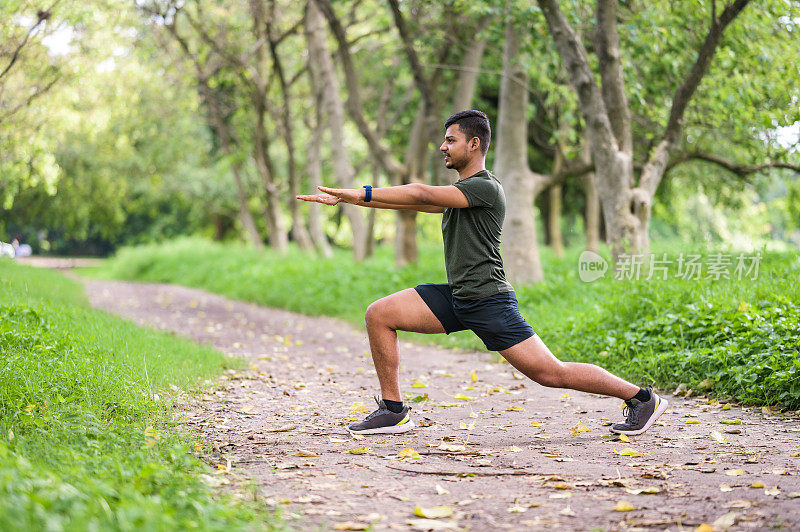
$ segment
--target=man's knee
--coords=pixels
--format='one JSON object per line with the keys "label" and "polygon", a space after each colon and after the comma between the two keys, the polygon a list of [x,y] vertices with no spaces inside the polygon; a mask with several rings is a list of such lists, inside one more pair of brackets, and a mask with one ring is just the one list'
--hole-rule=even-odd
{"label": "man's knee", "polygon": [[567,383],[568,379],[566,377],[567,368],[563,363],[559,363],[539,372],[532,379],[542,386],[554,388],[562,388],[567,387]]}
{"label": "man's knee", "polygon": [[385,324],[387,316],[385,302],[381,299],[370,304],[367,308],[365,314],[365,320],[368,327],[377,326]]}

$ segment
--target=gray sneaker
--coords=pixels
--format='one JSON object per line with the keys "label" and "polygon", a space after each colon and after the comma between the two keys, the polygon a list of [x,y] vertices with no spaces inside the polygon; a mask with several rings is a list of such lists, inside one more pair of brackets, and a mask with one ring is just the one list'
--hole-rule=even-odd
{"label": "gray sneaker", "polygon": [[641,434],[650,428],[658,418],[667,408],[668,402],[653,391],[651,386],[647,388],[651,395],[650,401],[642,402],[634,398],[626,401],[626,406],[624,412],[627,417],[625,423],[612,425],[611,432],[633,436]]}
{"label": "gray sneaker", "polygon": [[412,430],[415,426],[409,415],[410,407],[404,406],[400,413],[394,413],[387,408],[383,400],[375,396],[375,400],[378,405],[378,409],[367,416],[362,422],[349,425],[348,429],[353,433],[362,434],[387,434],[400,433]]}

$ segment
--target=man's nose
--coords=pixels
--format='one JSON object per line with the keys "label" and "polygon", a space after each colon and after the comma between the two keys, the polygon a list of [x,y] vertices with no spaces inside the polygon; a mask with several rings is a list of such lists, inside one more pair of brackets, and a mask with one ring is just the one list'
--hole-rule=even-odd
{"label": "man's nose", "polygon": [[444,152],[446,150],[444,141],[440,146],[440,151]]}

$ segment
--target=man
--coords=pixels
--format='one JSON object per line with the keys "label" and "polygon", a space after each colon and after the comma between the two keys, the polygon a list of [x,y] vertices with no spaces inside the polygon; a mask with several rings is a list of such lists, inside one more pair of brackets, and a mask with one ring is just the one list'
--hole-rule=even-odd
{"label": "man", "polygon": [[491,132],[488,118],[480,111],[468,110],[455,113],[445,123],[445,138],[440,148],[446,167],[457,171],[460,179],[450,186],[432,186],[418,183],[384,188],[336,189],[318,186],[322,194],[296,196],[302,200],[334,205],[343,202],[366,207],[410,210],[444,214],[442,226],[448,284],[424,284],[392,294],[371,304],[366,311],[366,322],[372,356],[380,384],[382,400],[378,401],[378,408],[363,421],[348,426],[353,433],[368,434],[400,433],[414,428],[408,406],[404,406],[399,385],[398,330],[432,334],[472,329],[490,350],[497,351],[515,368],[539,384],[550,387],[565,388],[617,397],[627,401],[627,417],[624,423],[613,425],[611,431],[635,436],[647,430],[666,409],[668,403],[649,388],[640,388],[593,364],[561,362],[554,356],[519,313],[513,288],[505,278],[500,251],[500,239],[505,213],[505,196],[501,184],[485,167],[485,158],[490,142]]}

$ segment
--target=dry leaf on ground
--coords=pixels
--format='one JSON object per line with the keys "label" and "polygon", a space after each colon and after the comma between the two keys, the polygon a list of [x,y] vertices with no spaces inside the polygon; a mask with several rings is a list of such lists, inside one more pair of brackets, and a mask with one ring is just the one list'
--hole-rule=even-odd
{"label": "dry leaf on ground", "polygon": [[621,500],[614,506],[613,510],[621,512],[625,512],[634,510],[635,508],[632,504],[626,501],[622,500]]}
{"label": "dry leaf on ground", "polygon": [[351,454],[357,455],[361,455],[369,453],[369,448],[365,447],[361,446],[363,447],[359,447],[352,449],[351,448],[348,452]]}
{"label": "dry leaf on ground", "polygon": [[424,508],[416,505],[413,512],[415,516],[431,519],[443,518],[452,516],[454,510],[449,506],[437,506]]}

